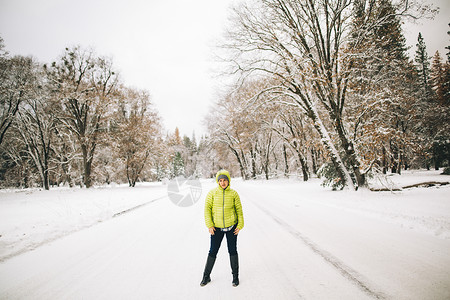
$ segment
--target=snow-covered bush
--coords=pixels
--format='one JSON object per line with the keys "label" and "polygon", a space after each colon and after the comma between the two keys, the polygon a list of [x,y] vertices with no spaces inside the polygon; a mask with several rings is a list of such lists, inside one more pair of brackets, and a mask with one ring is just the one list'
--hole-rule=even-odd
{"label": "snow-covered bush", "polygon": [[450,167],[445,167],[447,168],[444,168],[443,173],[442,171],[441,175],[450,175]]}
{"label": "snow-covered bush", "polygon": [[318,176],[323,180],[321,185],[324,186],[328,186],[332,187],[332,190],[340,190],[344,188],[344,184],[341,178],[340,178],[336,169],[332,162],[327,162],[321,166],[317,173]]}

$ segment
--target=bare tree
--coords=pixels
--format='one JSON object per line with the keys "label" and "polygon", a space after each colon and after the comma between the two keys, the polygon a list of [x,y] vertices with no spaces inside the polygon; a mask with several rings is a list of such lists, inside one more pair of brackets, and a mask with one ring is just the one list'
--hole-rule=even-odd
{"label": "bare tree", "polygon": [[14,120],[19,109],[21,102],[28,97],[28,94],[31,89],[33,74],[33,63],[31,58],[29,57],[16,56],[12,58],[8,58],[6,54],[0,54],[0,146],[3,141],[6,132],[10,127]]}
{"label": "bare tree", "polygon": [[[365,185],[365,173],[355,148],[354,141],[349,134],[344,118],[353,59],[354,53],[348,51],[349,42],[363,36],[363,32],[368,28],[380,26],[381,22],[389,22],[388,18],[374,19],[371,24],[362,24],[356,31],[351,28],[354,0],[330,0],[308,1],[284,0],[260,0],[252,2],[252,6],[242,5],[234,10],[235,22],[224,48],[229,51],[227,58],[234,66],[233,72],[240,73],[244,79],[248,77],[263,74],[276,78],[278,83],[261,91],[272,95],[272,100],[278,100],[289,105],[295,105],[298,112],[304,114],[310,118],[341,179],[345,184],[354,189]],[[401,2],[400,12],[405,13],[409,10],[410,2]],[[355,177],[355,184],[351,178]]]}
{"label": "bare tree", "polygon": [[57,114],[55,102],[47,95],[47,90],[43,88],[45,84],[45,79],[40,70],[40,65],[35,64],[33,84],[33,90],[29,92],[29,96],[26,100],[22,102],[16,123],[19,135],[26,146],[27,152],[36,167],[41,178],[42,187],[47,190],[49,189],[49,182],[50,160],[52,152],[52,148],[53,136],[57,122],[56,115]]}
{"label": "bare tree", "polygon": [[49,74],[54,86],[54,92],[58,94],[64,108],[60,119],[66,127],[76,138],[81,150],[83,165],[83,182],[86,187],[92,186],[91,174],[95,151],[98,143],[101,142],[100,136],[105,130],[105,116],[109,111],[113,98],[117,97],[116,92],[118,84],[118,75],[113,69],[112,60],[101,57],[96,57],[95,53],[91,50],[85,50],[79,47],[67,48],[65,52],[58,63],[53,63],[49,70]]}
{"label": "bare tree", "polygon": [[124,94],[118,105],[119,109],[114,120],[115,124],[111,134],[117,139],[113,145],[113,149],[117,148],[117,154],[119,159],[125,163],[125,171],[129,186],[134,187],[146,165],[149,165],[150,157],[159,155],[159,145],[161,142],[161,123],[158,115],[151,104],[149,92],[126,88],[123,92]]}
{"label": "bare tree", "polygon": [[[299,163],[302,170],[303,180],[306,181],[310,178],[310,170],[308,164],[308,152],[312,150],[314,153],[315,145],[319,140],[311,131],[310,124],[308,124],[307,120],[304,120],[303,115],[291,110],[291,108],[287,106],[279,106],[279,113],[277,118],[279,122],[278,126],[274,126],[273,129],[296,154],[298,163]],[[311,157],[313,162],[315,160]]]}
{"label": "bare tree", "polygon": [[258,132],[260,129],[258,117],[255,113],[255,108],[249,105],[243,99],[249,98],[251,94],[255,92],[254,87],[254,83],[248,83],[243,86],[234,88],[218,100],[211,112],[207,121],[211,140],[217,143],[225,145],[233,155],[239,165],[241,176],[245,179],[256,177],[256,162],[258,151]]}
{"label": "bare tree", "polygon": [[237,27],[230,34],[229,43],[225,46],[235,54],[231,56],[238,69],[245,75],[265,73],[278,79],[279,84],[266,89],[265,92],[270,92],[274,99],[283,97],[283,101],[287,101],[295,105],[312,120],[341,177],[348,185],[353,186],[350,174],[343,162],[340,154],[333,143],[320,115],[317,106],[318,101],[329,111],[328,116],[340,123],[345,96],[345,87],[340,65],[339,56],[342,46],[342,38],[344,26],[350,16],[348,9],[351,1],[275,1],[261,0],[252,7],[243,6],[235,10]]}

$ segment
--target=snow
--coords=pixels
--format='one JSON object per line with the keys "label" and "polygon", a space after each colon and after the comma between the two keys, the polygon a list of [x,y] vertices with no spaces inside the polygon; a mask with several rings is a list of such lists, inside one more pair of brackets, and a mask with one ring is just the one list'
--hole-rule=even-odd
{"label": "snow", "polygon": [[167,187],[163,187],[159,184],[148,184],[142,184],[135,189],[124,186],[118,186],[114,185],[89,189],[71,188],[58,188],[47,191],[39,189],[13,190],[0,190],[0,261],[23,252],[33,249],[42,244],[109,219],[115,215],[134,207],[151,202],[156,199],[167,196]]}
{"label": "snow", "polygon": [[[0,299],[322,299],[450,299],[450,185],[404,189],[396,192],[346,191],[335,192],[322,188],[318,179],[303,182],[298,180],[244,181],[235,178],[230,183],[240,194],[244,209],[245,225],[238,238],[238,250],[240,258],[240,286],[235,288],[231,286],[231,270],[224,240],[211,276],[213,281],[204,287],[199,287],[209,245],[209,236],[203,220],[203,206],[205,194],[216,185],[212,180],[202,181],[202,199],[190,207],[177,207],[167,198],[167,184],[142,184],[134,188],[117,186],[82,189],[57,188],[50,190],[0,190]],[[372,184],[388,184],[398,187],[429,181],[449,182],[450,177],[434,171],[409,171],[402,174],[372,179]]]}

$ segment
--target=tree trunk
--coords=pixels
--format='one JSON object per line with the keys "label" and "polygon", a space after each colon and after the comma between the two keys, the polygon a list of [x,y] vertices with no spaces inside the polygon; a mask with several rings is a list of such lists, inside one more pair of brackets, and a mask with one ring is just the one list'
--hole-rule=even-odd
{"label": "tree trunk", "polygon": [[328,152],[341,180],[344,182],[344,186],[346,185],[353,190],[357,190],[350,175],[343,162],[337,150],[333,144],[330,137],[328,132],[321,121],[318,114],[316,110],[313,106],[310,106],[309,116],[312,120],[314,126],[318,133],[325,148]]}
{"label": "tree trunk", "polygon": [[43,179],[43,186],[45,190],[49,190],[49,177],[48,166],[48,162],[46,161],[44,162]]}
{"label": "tree trunk", "polygon": [[283,143],[283,154],[285,166],[284,171],[284,176],[287,178],[289,178],[289,167],[287,155],[286,145],[287,144]]}
{"label": "tree trunk", "polygon": [[441,158],[439,146],[437,144],[433,144],[433,152],[432,152],[434,164],[434,169],[438,171],[441,166]]}
{"label": "tree trunk", "polygon": [[253,147],[250,147],[251,162],[252,168],[251,178],[254,179],[256,179],[256,151],[253,150]]}
{"label": "tree trunk", "polygon": [[302,167],[303,181],[307,181],[309,180],[308,167],[306,162],[302,155],[298,151],[299,160]]}
{"label": "tree trunk", "polygon": [[312,165],[314,175],[315,174],[317,174],[317,167],[316,156],[315,149],[313,148],[311,148]]}
{"label": "tree trunk", "polygon": [[366,181],[365,174],[362,174],[360,168],[360,163],[355,152],[353,143],[349,140],[345,132],[342,121],[341,117],[335,117],[335,127],[342,145],[344,151],[355,176],[358,187],[366,186]]}
{"label": "tree trunk", "polygon": [[248,179],[246,174],[245,169],[243,165],[240,157],[238,152],[233,148],[230,145],[229,147],[235,156],[237,160],[240,167],[240,169],[241,175],[244,180],[246,180]]}
{"label": "tree trunk", "polygon": [[264,169],[266,180],[270,179],[269,178],[269,172],[270,154],[270,148],[272,140],[272,132],[270,132],[268,144],[266,148],[265,158],[264,165]]}
{"label": "tree trunk", "polygon": [[297,153],[298,158],[301,166],[302,167],[303,181],[308,181],[309,179],[309,172],[306,160],[297,142],[294,139],[293,144]]}
{"label": "tree trunk", "polygon": [[83,160],[83,182],[86,188],[90,188],[91,186],[91,172],[92,160],[89,156],[88,150],[86,145],[84,144],[81,145]]}

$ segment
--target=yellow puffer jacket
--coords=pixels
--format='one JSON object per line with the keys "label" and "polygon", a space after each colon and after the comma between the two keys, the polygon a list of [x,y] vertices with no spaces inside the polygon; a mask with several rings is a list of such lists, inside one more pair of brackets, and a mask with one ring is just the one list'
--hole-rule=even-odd
{"label": "yellow puffer jacket", "polygon": [[221,174],[227,176],[229,183],[226,189],[223,189],[219,186],[211,190],[206,196],[204,213],[205,217],[205,223],[208,228],[214,227],[221,228],[226,228],[237,224],[237,228],[242,229],[244,226],[244,220],[242,207],[239,195],[236,191],[230,188],[230,176],[229,172],[225,170],[221,170],[216,175],[216,181],[218,184],[218,178]]}

